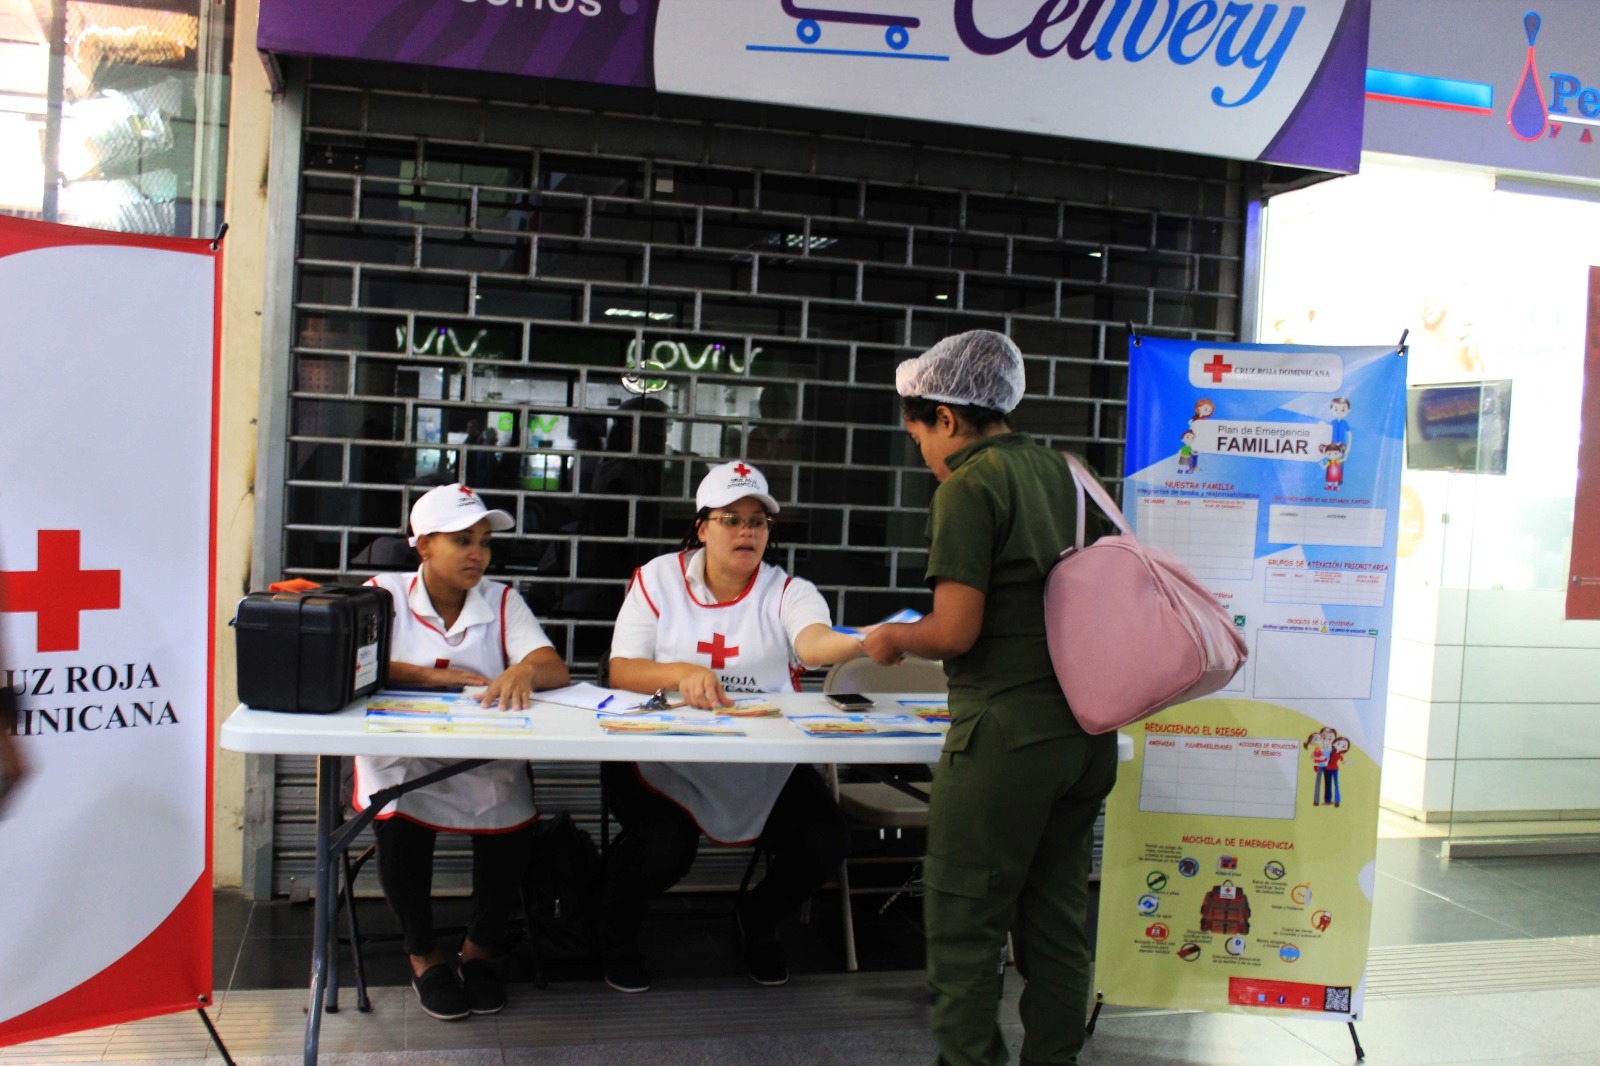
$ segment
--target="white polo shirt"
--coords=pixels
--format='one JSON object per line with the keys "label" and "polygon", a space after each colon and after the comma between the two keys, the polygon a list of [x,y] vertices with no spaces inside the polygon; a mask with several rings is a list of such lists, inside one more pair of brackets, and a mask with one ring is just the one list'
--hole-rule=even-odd
{"label": "white polo shirt", "polygon": [[[791,577],[781,568],[762,563],[739,598],[720,604],[705,582],[704,549],[656,557],[636,572],[615,627],[611,657],[703,664],[717,675],[725,691],[732,693],[797,691],[804,667],[793,647],[800,633],[814,624],[832,625],[826,601],[811,582]],[[724,844],[744,844],[759,837],[774,802],[793,769],[792,764],[640,763],[638,769],[645,784],[684,808],[713,842]]]}
{"label": "white polo shirt", "polygon": [[[420,567],[418,572],[380,575],[366,582],[390,591],[396,608],[390,652],[391,662],[473,671],[493,680],[509,666],[541,648],[553,646],[521,596],[509,586],[485,578],[468,591],[460,616],[448,628],[430,600]],[[519,828],[538,817],[524,760],[498,760],[405,795],[386,806],[377,818],[398,814],[435,829],[459,832],[494,832]],[[366,809],[371,793],[447,766],[455,760],[357,756],[353,803],[358,810]]]}

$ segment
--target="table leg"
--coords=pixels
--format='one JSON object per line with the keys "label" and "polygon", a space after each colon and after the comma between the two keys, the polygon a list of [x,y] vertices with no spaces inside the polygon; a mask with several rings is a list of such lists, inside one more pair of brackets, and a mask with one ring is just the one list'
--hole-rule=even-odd
{"label": "table leg", "polygon": [[336,756],[320,756],[318,760],[316,852],[317,873],[315,886],[312,969],[304,1053],[305,1066],[313,1066],[317,1063],[321,1021],[329,968],[336,887],[336,866],[330,842],[338,817],[338,793],[340,785],[340,758]]}
{"label": "table leg", "polygon": [[317,860],[314,907],[313,956],[304,1059],[305,1066],[313,1066],[317,1063],[321,1016],[329,990],[331,954],[337,947],[337,909],[339,860],[357,836],[383,808],[400,796],[486,764],[489,760],[464,760],[371,794],[367,808],[347,821],[341,821],[341,756],[320,756],[318,760],[316,852]]}

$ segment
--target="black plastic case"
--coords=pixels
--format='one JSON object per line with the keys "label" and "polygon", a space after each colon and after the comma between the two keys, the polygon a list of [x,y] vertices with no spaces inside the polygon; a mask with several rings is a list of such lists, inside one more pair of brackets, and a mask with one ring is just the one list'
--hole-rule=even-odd
{"label": "black plastic case", "polygon": [[332,585],[301,592],[252,592],[240,601],[234,620],[239,700],[254,709],[328,714],[380,689],[387,683],[393,613],[393,600],[387,589],[367,585]]}

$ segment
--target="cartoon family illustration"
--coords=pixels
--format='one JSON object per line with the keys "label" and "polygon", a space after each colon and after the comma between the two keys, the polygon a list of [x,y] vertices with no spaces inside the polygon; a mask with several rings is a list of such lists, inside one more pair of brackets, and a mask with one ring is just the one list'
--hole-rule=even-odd
{"label": "cartoon family illustration", "polygon": [[[1352,444],[1352,433],[1347,420],[1351,405],[1348,397],[1335,397],[1329,402],[1330,424],[1330,442],[1318,446],[1321,457],[1320,464],[1324,469],[1324,491],[1337,492],[1343,490],[1344,464],[1348,461]],[[1188,427],[1181,436],[1177,459],[1177,473],[1192,474],[1199,470],[1199,456],[1195,449],[1197,424],[1211,417],[1216,411],[1216,404],[1208,398],[1202,397],[1195,402],[1194,411],[1188,422]]]}
{"label": "cartoon family illustration", "polygon": [[1178,473],[1195,473],[1198,469],[1198,456],[1194,450],[1195,433],[1192,428],[1196,423],[1210,417],[1215,411],[1215,404],[1207,398],[1200,398],[1196,402],[1193,414],[1189,421],[1190,428],[1182,434],[1178,458]]}
{"label": "cartoon family illustration", "polygon": [[1330,424],[1331,434],[1330,442],[1319,446],[1319,450],[1323,456],[1321,463],[1325,468],[1325,491],[1341,491],[1343,482],[1343,467],[1348,458],[1351,444],[1351,434],[1346,417],[1351,409],[1348,398],[1336,397],[1330,401],[1329,411],[1332,416]]}
{"label": "cartoon family illustration", "polygon": [[1340,804],[1339,772],[1343,760],[1350,747],[1350,740],[1340,735],[1332,726],[1325,726],[1321,730],[1311,733],[1302,744],[1302,749],[1310,751],[1314,773],[1313,806],[1330,805],[1337,808]]}

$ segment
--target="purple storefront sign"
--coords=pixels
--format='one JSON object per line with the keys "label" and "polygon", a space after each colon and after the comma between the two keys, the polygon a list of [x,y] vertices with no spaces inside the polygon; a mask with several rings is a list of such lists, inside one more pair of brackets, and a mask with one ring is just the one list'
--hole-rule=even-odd
{"label": "purple storefront sign", "polygon": [[261,0],[258,47],[265,52],[338,58],[356,58],[652,88],[651,33],[657,0],[422,0]]}
{"label": "purple storefront sign", "polygon": [[1336,35],[1316,74],[1288,121],[1258,158],[1262,161],[1354,173],[1359,170],[1370,15],[1369,0],[1347,4]]}
{"label": "purple storefront sign", "polygon": [[262,51],[330,58],[355,58],[635,87],[705,97],[936,121],[1350,172],[1359,167],[1370,0],[1072,0],[900,0],[848,0],[848,9],[806,7],[782,0],[262,0],[258,44]]}

